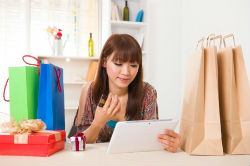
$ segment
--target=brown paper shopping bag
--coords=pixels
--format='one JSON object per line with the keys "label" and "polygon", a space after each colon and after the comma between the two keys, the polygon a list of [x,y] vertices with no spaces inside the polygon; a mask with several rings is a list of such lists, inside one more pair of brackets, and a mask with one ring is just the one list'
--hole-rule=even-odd
{"label": "brown paper shopping bag", "polygon": [[[231,154],[249,154],[250,146],[250,139],[249,135],[250,125],[249,121],[250,103],[250,95],[249,84],[245,65],[241,46],[235,46],[234,36],[231,34],[224,36],[224,44],[225,48],[221,49],[218,53],[219,80],[219,90],[220,106],[221,122],[222,132],[223,148],[224,152]],[[234,42],[234,48],[230,47],[226,47],[225,38],[229,38],[227,37],[232,37]]]}
{"label": "brown paper shopping bag", "polygon": [[222,145],[219,107],[218,86],[217,54],[217,51],[215,46],[205,48],[204,49],[202,45],[201,49],[197,50],[194,54],[190,56],[188,69],[188,73],[186,82],[182,113],[180,130],[181,138],[181,148],[188,153],[194,155],[223,155],[223,150]]}

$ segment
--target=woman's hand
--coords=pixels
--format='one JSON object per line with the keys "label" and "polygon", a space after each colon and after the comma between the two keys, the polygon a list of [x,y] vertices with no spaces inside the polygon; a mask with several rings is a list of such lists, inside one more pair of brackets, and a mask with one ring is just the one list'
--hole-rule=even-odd
{"label": "woman's hand", "polygon": [[103,107],[101,107],[97,106],[95,114],[95,117],[93,121],[94,124],[99,126],[103,126],[107,121],[111,120],[111,119],[120,109],[120,107],[121,105],[117,95],[112,95],[114,94],[109,93],[108,97]]}
{"label": "woman's hand", "polygon": [[158,136],[158,140],[162,145],[165,149],[166,150],[167,150],[174,153],[177,152],[178,149],[180,145],[180,135],[171,130],[167,130],[167,128],[164,132],[164,134],[159,134]]}

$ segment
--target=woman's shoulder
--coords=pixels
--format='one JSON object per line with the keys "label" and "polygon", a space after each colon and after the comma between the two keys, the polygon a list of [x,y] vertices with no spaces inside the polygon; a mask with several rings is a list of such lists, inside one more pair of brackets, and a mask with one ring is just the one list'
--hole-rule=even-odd
{"label": "woman's shoulder", "polygon": [[157,92],[155,88],[150,84],[148,82],[144,82],[144,101],[145,99],[148,100],[153,100],[157,98]]}
{"label": "woman's shoulder", "polygon": [[87,94],[85,95],[89,94],[90,90],[91,89],[93,85],[93,81],[89,82],[88,82],[83,85],[82,88],[81,94]]}
{"label": "woman's shoulder", "polygon": [[142,118],[140,118],[146,120],[153,119],[158,119],[158,114],[157,97],[157,92],[155,88],[153,86],[146,82],[144,82],[144,94],[142,106],[142,115],[141,113]]}
{"label": "woman's shoulder", "polygon": [[150,93],[156,93],[156,90],[153,85],[149,84],[148,82],[144,82],[144,91]]}

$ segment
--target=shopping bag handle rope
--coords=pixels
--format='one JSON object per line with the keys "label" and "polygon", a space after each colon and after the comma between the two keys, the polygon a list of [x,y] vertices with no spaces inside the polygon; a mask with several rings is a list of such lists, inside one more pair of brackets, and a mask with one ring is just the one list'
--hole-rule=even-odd
{"label": "shopping bag handle rope", "polygon": [[10,100],[6,99],[5,94],[6,89],[9,79],[10,78],[8,78],[5,84],[3,93],[3,97],[4,101],[9,102],[9,101]]}
{"label": "shopping bag handle rope", "polygon": [[236,47],[234,35],[232,34],[228,34],[224,36],[223,39],[224,47],[226,47],[226,44],[225,39],[231,37],[232,37],[233,41],[234,47]]}
{"label": "shopping bag handle rope", "polygon": [[[40,68],[41,65],[41,64],[40,60],[33,56],[29,55],[24,55],[22,58],[23,60],[26,64],[36,66]],[[36,60],[38,62],[35,64],[30,63],[25,60],[26,57],[32,58]],[[40,74],[40,69],[38,70],[38,74]]]}
{"label": "shopping bag handle rope", "polygon": [[[41,64],[40,60],[33,56],[29,55],[24,55],[22,58],[23,60],[26,64],[35,66],[40,67],[41,65]],[[26,57],[32,58],[36,60],[38,62],[35,64],[30,63],[25,60]]]}
{"label": "shopping bag handle rope", "polygon": [[[210,45],[211,39],[215,37],[215,34],[213,33],[212,32],[209,36],[208,34],[206,47],[208,47]],[[214,44],[215,46],[215,42],[213,40]]]}
{"label": "shopping bag handle rope", "polygon": [[59,73],[58,74],[57,69],[55,66],[54,69],[56,74],[57,80],[57,87],[60,93],[62,92],[60,81],[61,71],[60,67],[59,69]]}

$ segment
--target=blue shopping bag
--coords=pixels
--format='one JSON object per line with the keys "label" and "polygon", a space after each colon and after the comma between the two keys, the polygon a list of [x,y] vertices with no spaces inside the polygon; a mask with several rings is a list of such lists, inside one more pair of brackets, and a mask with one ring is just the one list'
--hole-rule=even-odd
{"label": "blue shopping bag", "polygon": [[52,64],[41,64],[40,73],[39,90],[38,99],[38,103],[37,118],[42,120],[45,122],[47,126],[47,130],[64,130],[65,128],[65,116],[64,101],[64,97],[63,76],[63,69]]}

